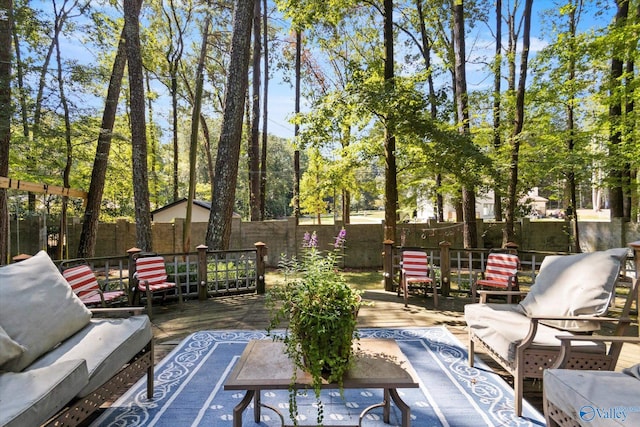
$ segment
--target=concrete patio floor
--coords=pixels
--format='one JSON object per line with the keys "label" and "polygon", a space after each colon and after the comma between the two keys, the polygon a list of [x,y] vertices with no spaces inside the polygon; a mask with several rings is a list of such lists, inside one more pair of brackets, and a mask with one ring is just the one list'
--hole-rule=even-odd
{"label": "concrete patio floor", "polygon": [[[156,343],[156,362],[160,360],[188,335],[198,330],[241,329],[264,330],[268,324],[268,313],[263,295],[247,294],[224,297],[211,298],[205,301],[189,300],[184,302],[182,308],[174,301],[155,305],[152,321]],[[358,317],[358,326],[376,328],[444,326],[466,346],[467,340],[466,326],[463,316],[464,305],[470,303],[470,298],[457,296],[439,299],[439,307],[434,309],[432,298],[413,296],[409,299],[409,307],[405,308],[401,298],[394,293],[381,290],[370,290],[363,293],[364,300],[373,304],[361,307]],[[616,369],[620,370],[640,362],[640,345],[625,344]],[[524,397],[542,413],[542,392],[541,381],[526,380]],[[512,384],[511,377],[488,356],[479,353],[480,357],[497,372],[501,374],[509,384]],[[638,317],[634,309],[632,329],[628,334],[638,336]],[[612,332],[604,329],[603,334]]]}

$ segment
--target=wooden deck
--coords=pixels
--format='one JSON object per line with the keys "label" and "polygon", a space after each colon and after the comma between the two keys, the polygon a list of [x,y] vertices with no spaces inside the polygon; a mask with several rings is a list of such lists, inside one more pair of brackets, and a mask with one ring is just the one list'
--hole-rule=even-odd
{"label": "wooden deck", "polygon": [[[268,323],[268,312],[264,305],[265,297],[258,295],[238,295],[227,297],[220,297],[202,301],[193,300],[184,302],[182,309],[174,302],[154,306],[153,326],[156,343],[156,361],[160,360],[184,338],[193,332],[201,330],[238,329],[249,329],[264,330]],[[414,296],[409,299],[409,307],[405,308],[401,298],[394,293],[376,290],[364,292],[364,300],[374,304],[360,308],[357,326],[379,328],[406,327],[423,327],[443,325],[464,344],[468,341],[463,315],[464,305],[470,302],[469,298],[459,297],[440,298],[438,308],[434,309],[432,299]],[[524,397],[542,413],[542,392],[541,381],[526,380]],[[616,370],[625,368],[640,362],[640,345],[625,344]],[[511,384],[511,378],[490,358],[479,353],[480,357]],[[638,335],[638,318],[636,309],[631,334]]]}

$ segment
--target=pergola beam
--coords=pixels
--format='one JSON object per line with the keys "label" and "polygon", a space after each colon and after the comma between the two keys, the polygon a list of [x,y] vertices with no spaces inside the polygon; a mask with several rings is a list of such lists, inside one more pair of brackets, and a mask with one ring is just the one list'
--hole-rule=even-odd
{"label": "pergola beam", "polygon": [[0,188],[13,189],[36,193],[41,193],[72,197],[77,198],[87,199],[88,194],[87,192],[75,189],[46,184],[33,183],[21,180],[12,179],[7,177],[0,177]]}

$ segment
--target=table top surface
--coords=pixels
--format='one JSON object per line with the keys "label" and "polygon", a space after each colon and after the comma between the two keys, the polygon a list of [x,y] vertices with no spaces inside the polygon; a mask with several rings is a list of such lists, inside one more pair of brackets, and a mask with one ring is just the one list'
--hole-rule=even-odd
{"label": "table top surface", "polygon": [[[360,339],[353,365],[343,378],[343,387],[347,389],[360,388],[419,388],[417,377],[409,361],[403,354],[395,340],[389,339]],[[292,362],[284,352],[284,343],[270,340],[252,340],[247,345],[240,359],[224,385],[224,390],[288,389],[291,382],[294,366]],[[312,378],[308,373],[298,370],[296,382],[298,388],[308,387],[312,382]],[[337,388],[338,384],[325,382],[322,388]]]}

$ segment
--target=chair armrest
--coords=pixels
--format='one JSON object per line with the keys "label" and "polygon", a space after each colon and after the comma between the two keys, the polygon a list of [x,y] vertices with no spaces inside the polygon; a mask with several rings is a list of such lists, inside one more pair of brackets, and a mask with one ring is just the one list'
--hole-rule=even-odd
{"label": "chair armrest", "polygon": [[512,296],[525,296],[529,292],[523,291],[512,291],[490,290],[478,290],[477,292],[480,296],[480,303],[485,303],[488,296],[501,296],[499,295],[507,296],[511,295]]}
{"label": "chair armrest", "polygon": [[552,368],[559,369],[563,367],[569,358],[571,351],[571,344],[575,341],[584,341],[608,343],[617,343],[621,345],[624,343],[635,343],[640,344],[640,337],[632,336],[610,336],[600,335],[594,336],[580,335],[578,336],[557,336],[555,337],[561,341],[561,350],[558,358]]}
{"label": "chair armrest", "polygon": [[563,345],[571,345],[571,341],[584,341],[607,342],[619,342],[640,343],[640,337],[632,336],[617,336],[595,335],[564,336],[560,335],[555,337],[561,341],[562,341]]}
{"label": "chair armrest", "polygon": [[631,319],[626,317],[622,318],[603,317],[595,316],[533,316],[529,319],[536,321],[545,320],[569,320],[584,321],[607,322],[615,322],[630,323]]}
{"label": "chair armrest", "polygon": [[145,313],[145,307],[114,307],[112,308],[91,308],[90,310],[95,317],[128,317],[134,315],[139,315]]}
{"label": "chair armrest", "polygon": [[[530,325],[528,333],[522,341],[517,347],[519,351],[524,351],[533,341],[537,333],[538,325],[540,320],[575,320],[605,322],[612,322],[629,323],[632,321],[628,318],[616,318],[592,316],[536,316],[534,317],[529,317],[530,321]],[[587,338],[586,341],[590,341]],[[590,336],[585,336],[589,338]]]}

